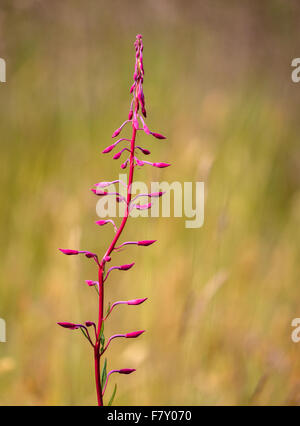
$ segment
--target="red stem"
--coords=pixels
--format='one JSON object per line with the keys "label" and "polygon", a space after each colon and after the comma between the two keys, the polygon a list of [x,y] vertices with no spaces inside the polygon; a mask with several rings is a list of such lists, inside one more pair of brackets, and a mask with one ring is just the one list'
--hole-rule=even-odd
{"label": "red stem", "polygon": [[98,277],[99,275],[99,309],[98,322],[97,337],[94,349],[95,373],[95,377],[97,394],[98,406],[103,406],[103,397],[101,384],[100,369],[100,360],[101,356],[100,351],[100,335],[102,326],[104,319],[103,313],[104,297],[104,293],[103,276],[105,263],[104,258],[110,255],[114,248],[126,224],[127,220],[129,216],[129,204],[131,200],[131,189],[133,180],[134,168],[134,156],[135,146],[136,132],[136,128],[132,125],[133,129],[132,133],[130,155],[130,166],[128,182],[127,189],[127,204],[126,211],[119,228],[115,235],[115,236],[106,252],[104,257],[99,266]]}

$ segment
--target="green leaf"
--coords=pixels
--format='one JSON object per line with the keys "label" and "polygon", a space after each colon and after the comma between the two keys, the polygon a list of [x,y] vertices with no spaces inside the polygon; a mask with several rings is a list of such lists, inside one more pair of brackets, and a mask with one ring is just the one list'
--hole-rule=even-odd
{"label": "green leaf", "polygon": [[101,327],[99,337],[100,344],[100,348],[101,352],[103,351],[105,343],[104,330],[104,322],[103,320]]}
{"label": "green leaf", "polygon": [[109,314],[111,306],[111,304],[109,301],[107,310],[106,315],[107,316]]}
{"label": "green leaf", "polygon": [[89,340],[87,335],[85,331],[80,327],[80,330],[86,339]]}
{"label": "green leaf", "polygon": [[104,386],[106,381],[107,375],[107,358],[105,358],[105,359],[102,371],[101,380],[101,384],[102,390]]}
{"label": "green leaf", "polygon": [[111,406],[115,397],[117,389],[117,384],[115,384],[114,390],[110,399],[108,403],[108,406]]}
{"label": "green leaf", "polygon": [[104,321],[102,321],[101,327],[100,334],[103,334],[104,330]]}
{"label": "green leaf", "polygon": [[103,334],[100,336],[100,347],[101,353],[104,349],[105,343],[105,338]]}

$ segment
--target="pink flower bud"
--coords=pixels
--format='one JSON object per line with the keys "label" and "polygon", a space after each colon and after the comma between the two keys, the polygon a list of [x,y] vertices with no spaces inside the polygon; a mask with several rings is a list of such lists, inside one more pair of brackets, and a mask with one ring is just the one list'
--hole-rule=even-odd
{"label": "pink flower bud", "polygon": [[131,374],[131,373],[136,371],[136,369],[121,369],[117,371],[118,373],[123,374]]}
{"label": "pink flower bud", "polygon": [[121,265],[119,268],[119,270],[126,271],[130,269],[134,266],[135,263],[133,263],[129,264]]}
{"label": "pink flower bud", "polygon": [[75,323],[63,322],[58,322],[59,323],[56,323],[62,327],[73,330],[80,328],[80,325],[74,324]]}
{"label": "pink flower bud", "polygon": [[79,253],[79,251],[75,250],[67,249],[63,249],[59,248],[59,249],[63,254],[70,255],[78,255]]}
{"label": "pink flower bud", "polygon": [[162,168],[168,167],[171,165],[167,163],[153,163],[152,165],[155,167]]}
{"label": "pink flower bud", "polygon": [[116,231],[117,229],[117,228],[113,220],[110,219],[106,220],[99,220],[94,223],[100,226],[103,226],[107,224],[107,223],[111,223],[114,227]]}
{"label": "pink flower bud", "polygon": [[136,209],[141,210],[146,210],[151,208],[152,204],[153,203],[149,203],[144,205],[139,204],[135,205]]}
{"label": "pink flower bud", "polygon": [[151,133],[149,129],[144,121],[142,117],[140,117],[143,125],[143,128],[146,134],[150,135]]}
{"label": "pink flower bud", "polygon": [[112,136],[112,138],[113,138],[119,135],[121,131],[121,128],[116,129],[113,133]]}
{"label": "pink flower bud", "polygon": [[122,165],[121,163],[121,168],[124,169],[126,168],[129,161],[128,158]]}
{"label": "pink flower bud", "polygon": [[147,246],[151,245],[157,241],[158,240],[141,240],[143,241],[139,241],[138,240],[137,245],[142,246]]}
{"label": "pink flower bud", "polygon": [[146,163],[145,162],[141,160],[139,160],[139,159],[135,157],[135,158],[137,165],[142,166]]}
{"label": "pink flower bud", "polygon": [[99,284],[98,281],[86,280],[85,281],[88,286],[94,286]]}
{"label": "pink flower bud", "polygon": [[113,144],[105,148],[102,152],[103,153],[108,153],[112,151],[115,146],[115,144]]}
{"label": "pink flower bud", "polygon": [[127,148],[123,148],[122,150],[117,153],[113,156],[113,159],[119,159],[122,154],[124,151],[129,151],[129,152],[131,151]]}
{"label": "pink flower bud", "polygon": [[98,189],[91,188],[91,190],[95,195],[102,196],[108,195],[108,192],[106,191],[101,191],[103,190],[96,188]]}
{"label": "pink flower bud", "polygon": [[143,124],[143,128],[146,134],[150,135],[151,133],[149,129],[145,123]]}
{"label": "pink flower bud", "polygon": [[147,149],[143,148],[139,146],[136,146],[136,148],[140,150],[143,154],[148,155],[152,153]]}
{"label": "pink flower bud", "polygon": [[95,324],[95,323],[90,321],[86,321],[85,324],[87,327],[94,326]]}
{"label": "pink flower bud", "polygon": [[113,159],[119,159],[122,153],[122,151],[121,151],[117,153],[113,156]]}
{"label": "pink flower bud", "polygon": [[87,258],[94,258],[96,257],[97,259],[97,255],[96,254],[91,252],[86,251],[84,252],[83,252]]}
{"label": "pink flower bud", "polygon": [[161,192],[150,193],[148,196],[153,198],[160,197],[166,193],[164,192],[161,191]]}
{"label": "pink flower bud", "polygon": [[151,133],[155,138],[160,139],[166,139],[166,137],[160,134],[155,132],[151,132]]}
{"label": "pink flower bud", "polygon": [[98,220],[100,221],[96,221],[95,223],[100,226],[102,226],[108,223],[110,221],[106,220]]}
{"label": "pink flower bud", "polygon": [[105,256],[104,259],[106,262],[110,262],[111,261],[111,257],[109,256]]}
{"label": "pink flower bud", "polygon": [[135,338],[139,336],[143,333],[145,332],[145,330],[142,330],[138,331],[127,333],[125,335],[126,338]]}
{"label": "pink flower bud", "polygon": [[118,129],[116,129],[112,135],[112,139],[113,138],[119,135],[121,131],[125,125],[128,121],[127,119]]}
{"label": "pink flower bud", "polygon": [[134,111],[130,110],[128,116],[128,120],[131,120],[133,116],[133,112]]}
{"label": "pink flower bud", "polygon": [[128,300],[127,303],[129,305],[137,305],[142,304],[145,300],[146,302],[147,298],[141,298],[143,299],[138,299]]}

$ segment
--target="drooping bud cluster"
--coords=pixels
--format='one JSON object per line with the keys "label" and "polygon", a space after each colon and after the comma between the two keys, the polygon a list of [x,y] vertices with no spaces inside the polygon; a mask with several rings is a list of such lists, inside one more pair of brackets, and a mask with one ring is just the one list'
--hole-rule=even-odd
{"label": "drooping bud cluster", "polygon": [[[96,388],[97,392],[98,405],[103,405],[103,397],[111,373],[130,374],[136,369],[126,368],[107,372],[107,360],[105,359],[101,372],[100,365],[100,359],[108,348],[112,340],[116,338],[121,338],[129,339],[136,338],[143,334],[145,330],[114,334],[105,343],[104,324],[115,307],[119,305],[137,306],[145,302],[148,298],[140,298],[123,301],[118,301],[108,306],[104,314],[104,286],[113,270],[128,271],[134,266],[134,262],[128,263],[118,266],[111,266],[106,272],[106,264],[112,260],[112,256],[130,245],[141,247],[147,247],[153,244],[156,240],[127,241],[120,244],[119,241],[132,209],[144,210],[152,207],[151,199],[160,197],[165,193],[161,192],[144,193],[132,198],[131,191],[133,180],[134,170],[136,166],[150,165],[159,168],[169,167],[170,163],[160,162],[152,162],[139,159],[137,154],[150,155],[150,151],[136,144],[136,138],[139,131],[143,131],[146,135],[150,135],[159,140],[167,139],[159,133],[150,131],[145,121],[147,115],[143,88],[144,76],[143,53],[143,43],[141,35],[137,35],[134,45],[135,49],[135,66],[133,78],[133,84],[130,89],[132,96],[128,118],[112,133],[112,138],[119,136],[125,126],[129,124],[132,129],[132,139],[120,138],[103,150],[103,154],[110,153],[118,145],[125,142],[129,144],[114,154],[113,159],[117,160],[122,157],[121,169],[125,169],[129,165],[128,184],[118,180],[97,182],[91,190],[94,194],[100,197],[114,196],[117,202],[122,202],[126,204],[126,211],[119,226],[111,219],[102,219],[94,222],[101,227],[109,223],[113,226],[115,233],[101,260],[97,254],[88,251],[68,249],[59,249],[64,255],[73,255],[84,254],[87,258],[95,260],[98,270],[98,280],[85,280],[87,286],[96,288],[99,298],[98,323],[87,321],[83,324],[64,322],[57,323],[62,327],[71,330],[80,330],[92,346],[94,351]],[[127,192],[126,197],[122,196],[119,192],[113,192],[105,189],[117,182],[125,187]],[[137,200],[144,197],[151,202],[144,204],[137,204]],[[94,328],[94,339],[89,332],[89,327]],[[116,387],[108,404],[110,405],[115,395]]]}

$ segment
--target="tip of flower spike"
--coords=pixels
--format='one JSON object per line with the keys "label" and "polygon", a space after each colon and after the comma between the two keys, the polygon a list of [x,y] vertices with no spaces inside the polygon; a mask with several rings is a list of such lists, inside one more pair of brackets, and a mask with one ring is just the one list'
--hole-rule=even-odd
{"label": "tip of flower spike", "polygon": [[79,253],[79,251],[75,250],[67,249],[63,249],[59,248],[59,249],[63,254],[70,255],[78,255]]}
{"label": "tip of flower spike", "polygon": [[57,324],[61,326],[62,327],[73,330],[78,329],[80,326],[79,325],[67,322],[58,322]]}
{"label": "tip of flower spike", "polygon": [[138,241],[137,245],[142,246],[148,246],[156,242],[158,240],[141,240],[143,241]]}
{"label": "tip of flower spike", "polygon": [[86,321],[85,324],[88,328],[89,327],[95,325],[95,323],[90,321]]}
{"label": "tip of flower spike", "polygon": [[155,132],[151,132],[152,136],[153,136],[158,139],[162,139],[160,140],[165,139],[166,139],[166,137],[160,134]]}
{"label": "tip of flower spike", "polygon": [[149,298],[143,298],[141,299],[135,299],[127,301],[127,304],[130,305],[137,305],[141,304]]}
{"label": "tip of flower spike", "polygon": [[135,263],[130,263],[132,264],[126,264],[119,267],[120,270],[125,271],[129,270],[130,269],[134,266]]}
{"label": "tip of flower spike", "polygon": [[118,373],[123,374],[131,374],[131,373],[136,371],[136,369],[121,369],[117,371]]}
{"label": "tip of flower spike", "polygon": [[135,338],[139,336],[145,332],[145,330],[141,330],[137,331],[128,333],[125,334],[125,338]]}

